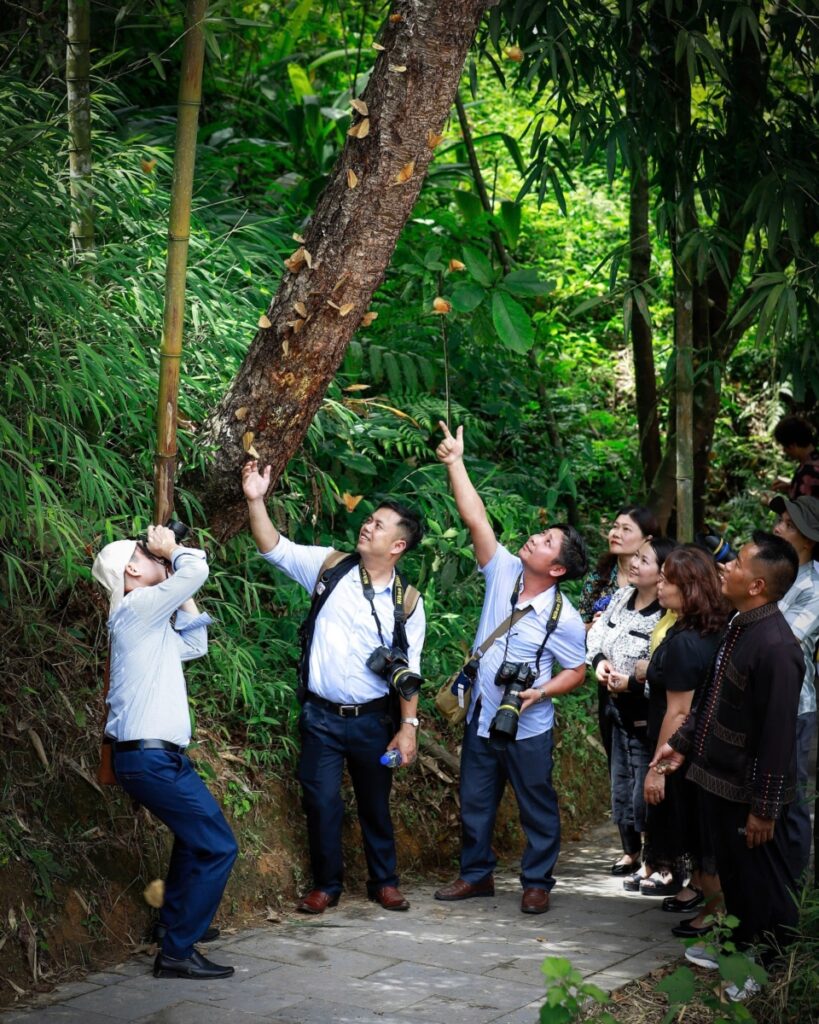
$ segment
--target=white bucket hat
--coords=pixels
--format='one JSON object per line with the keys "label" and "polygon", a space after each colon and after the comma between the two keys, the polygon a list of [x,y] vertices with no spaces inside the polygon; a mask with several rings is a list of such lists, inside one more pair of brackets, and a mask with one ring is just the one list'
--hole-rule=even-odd
{"label": "white bucket hat", "polygon": [[92,573],[95,579],[103,586],[110,596],[109,616],[113,614],[125,596],[124,588],[125,568],[132,559],[136,546],[136,540],[118,540],[110,543],[103,547],[96,557],[92,569]]}

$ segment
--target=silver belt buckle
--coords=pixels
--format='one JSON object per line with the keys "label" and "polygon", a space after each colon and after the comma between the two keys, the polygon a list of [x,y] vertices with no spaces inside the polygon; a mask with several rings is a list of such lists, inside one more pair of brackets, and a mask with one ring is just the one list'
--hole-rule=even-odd
{"label": "silver belt buckle", "polygon": [[341,704],[339,707],[339,713],[341,717],[358,717],[359,711],[359,705],[351,704]]}

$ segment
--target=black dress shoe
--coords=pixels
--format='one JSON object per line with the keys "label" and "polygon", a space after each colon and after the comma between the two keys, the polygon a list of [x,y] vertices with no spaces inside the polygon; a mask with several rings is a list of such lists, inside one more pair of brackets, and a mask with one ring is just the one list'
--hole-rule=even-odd
{"label": "black dress shoe", "polygon": [[153,970],[154,978],[182,978],[194,980],[210,980],[231,977],[234,973],[234,967],[218,965],[208,960],[195,949],[187,959],[178,959],[160,952],[155,959]]}
{"label": "black dress shoe", "polygon": [[673,913],[684,913],[693,912],[704,903],[704,897],[702,892],[697,891],[693,898],[686,900],[681,900],[675,896],[670,896],[663,899],[662,906],[662,911]]}
{"label": "black dress shoe", "polygon": [[634,861],[626,863],[615,862],[612,866],[610,872],[614,876],[624,877],[634,873],[636,871],[641,867],[641,862],[639,858]]}
{"label": "black dress shoe", "polygon": [[700,927],[693,926],[689,920],[683,920],[671,929],[672,934],[678,937],[687,938],[700,937],[708,934],[713,931],[714,924],[705,925]]}
{"label": "black dress shoe", "polygon": [[[167,926],[160,922],[156,922],[151,932],[151,941],[160,946],[167,933]],[[209,927],[196,942],[207,943],[215,941],[220,936],[220,929],[213,927]]]}

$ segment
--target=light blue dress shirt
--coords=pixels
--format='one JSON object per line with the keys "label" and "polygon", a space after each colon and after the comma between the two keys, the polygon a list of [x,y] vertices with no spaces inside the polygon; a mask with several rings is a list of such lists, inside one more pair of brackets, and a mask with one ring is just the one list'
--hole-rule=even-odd
{"label": "light blue dress shirt", "polygon": [[[366,660],[381,643],[370,604],[364,595],[358,568],[354,568],[338,581],[316,620],[309,665],[309,691],[335,703],[346,704],[361,704],[384,696],[388,690],[388,683],[366,667]],[[261,556],[312,594],[323,562],[334,549],[327,547],[298,545],[281,535],[276,546]],[[420,675],[420,660],[425,634],[425,617],[421,598],[406,623],[409,668]],[[391,647],[394,625],[393,575],[389,582],[375,589],[374,601],[385,646]]]}
{"label": "light blue dress shirt", "polygon": [[795,582],[778,604],[780,610],[786,619],[803,650],[806,669],[800,696],[798,715],[804,715],[817,710],[817,704],[815,686],[816,666],[814,655],[819,634],[819,563],[811,560],[799,567]]}
{"label": "light blue dress shirt", "polygon": [[[552,587],[518,608],[530,606],[532,610],[517,621],[509,634],[509,642],[506,650],[506,635],[499,636],[482,658],[475,685],[481,698],[481,708],[478,729],[479,736],[488,737],[490,725],[498,708],[504,689],[495,683],[495,677],[505,655],[505,661],[530,663],[533,669],[555,601],[556,589]],[[499,544],[492,558],[481,570],[485,578],[487,590],[473,651],[507,618],[511,611],[511,594],[523,569],[522,561]],[[578,612],[563,594],[563,606],[558,623],[541,657],[540,671],[533,685],[542,687],[552,678],[554,659],[567,669],[584,665],[586,631]],[[554,708],[551,699],[533,705],[521,714],[516,739],[524,739],[541,734],[552,728],[554,720]],[[471,723],[476,701],[473,697],[468,714]]]}
{"label": "light blue dress shirt", "polygon": [[[195,594],[207,579],[208,569],[205,552],[197,549],[183,548],[176,551],[172,560],[173,575],[161,583],[129,592],[108,621],[111,655],[106,734],[116,740],[161,739],[186,747],[190,740],[191,726],[182,662],[203,656],[208,650],[207,627],[212,620],[207,614],[195,615],[179,610],[180,605]],[[176,611],[175,628],[170,622]]]}

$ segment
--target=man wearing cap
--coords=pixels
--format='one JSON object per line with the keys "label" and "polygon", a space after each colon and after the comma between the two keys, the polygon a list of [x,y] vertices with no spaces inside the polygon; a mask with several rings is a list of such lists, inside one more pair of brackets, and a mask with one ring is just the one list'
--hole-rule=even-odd
{"label": "man wearing cap", "polygon": [[110,651],[110,680],[105,737],[113,746],[113,766],[120,787],[167,825],[175,836],[165,887],[164,904],[160,913],[161,948],[154,963],[154,976],[211,979],[232,976],[234,969],[212,963],[193,948],[207,933],[238,851],[234,836],[217,803],[192,766],[184,751],[190,740],[190,718],[182,662],[206,654],[209,616],[199,613],[192,598],[209,576],[205,552],[179,545],[170,528],[150,526],[145,541],[123,540],[107,544],[96,557],[92,572],[111,597],[108,624]]}
{"label": "man wearing cap", "polygon": [[789,809],[785,824],[791,868],[796,879],[802,879],[809,862],[811,838],[810,804],[807,793],[810,752],[816,728],[817,704],[815,687],[816,665],[814,658],[819,632],[819,570],[814,559],[819,553],[819,499],[809,496],[801,496],[792,501],[779,496],[773,499],[769,506],[779,517],[772,532],[790,543],[796,551],[799,562],[797,577],[793,585],[779,602],[779,607],[802,648],[805,664],[805,672],[800,695],[796,737],[797,795]]}

